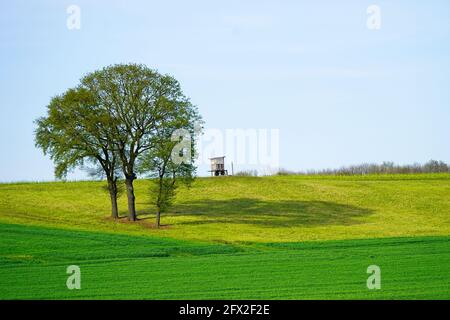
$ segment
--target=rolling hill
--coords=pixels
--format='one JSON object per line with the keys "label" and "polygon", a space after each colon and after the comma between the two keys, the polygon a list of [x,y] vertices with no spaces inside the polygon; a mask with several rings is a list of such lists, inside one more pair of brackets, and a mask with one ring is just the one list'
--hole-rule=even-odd
{"label": "rolling hill", "polygon": [[[140,220],[133,224],[123,218],[116,222],[109,218],[108,196],[102,189],[103,182],[69,182],[0,184],[0,299],[82,299],[87,298],[110,299],[342,299],[354,298],[361,299],[421,299],[426,298],[449,299],[450,292],[450,174],[429,175],[358,176],[344,177],[294,176],[199,178],[190,189],[181,189],[172,211],[162,217],[163,229],[153,229],[154,211],[148,200],[149,181],[139,179],[136,184],[137,204]],[[82,290],[66,289],[66,267],[79,264],[82,275]],[[368,290],[366,285],[368,265],[379,265],[382,271],[382,290]],[[125,196],[119,202],[122,215],[126,215]]]}

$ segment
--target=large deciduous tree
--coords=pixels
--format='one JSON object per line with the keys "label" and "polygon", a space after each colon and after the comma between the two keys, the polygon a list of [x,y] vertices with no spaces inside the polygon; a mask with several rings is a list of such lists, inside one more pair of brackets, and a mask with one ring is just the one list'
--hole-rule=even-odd
{"label": "large deciduous tree", "polygon": [[123,173],[128,201],[128,220],[137,221],[133,183],[136,178],[137,164],[143,154],[157,154],[166,149],[166,139],[175,129],[193,129],[192,124],[200,118],[196,108],[182,92],[178,81],[169,75],[163,75],[143,65],[131,64],[117,64],[88,74],[82,78],[79,86],[53,99],[48,107],[48,116],[37,120],[36,145],[49,154],[56,164],[56,175],[60,177],[65,175],[69,169],[82,165],[87,162],[93,163],[103,170],[108,182],[112,204],[113,216],[117,218],[117,189],[118,169]]}
{"label": "large deciduous tree", "polygon": [[96,172],[102,172],[107,180],[107,186],[110,194],[112,215],[114,219],[118,219],[117,194],[118,190],[117,185],[119,160],[109,131],[111,127],[111,117],[88,90],[81,88],[75,88],[53,98],[47,108],[47,116],[40,118],[36,121],[37,127],[35,134],[36,146],[42,149],[45,154],[49,154],[55,165],[55,175],[59,178],[65,177],[68,171],[76,167],[92,164],[101,168]]}
{"label": "large deciduous tree", "polygon": [[143,65],[129,64],[120,64],[107,67],[87,75],[81,81],[81,87],[86,89],[94,96],[97,103],[107,110],[110,115],[113,126],[113,139],[120,161],[125,180],[128,203],[129,220],[136,220],[135,196],[133,182],[136,178],[136,164],[140,155],[150,150],[156,146],[158,130],[171,119],[176,118],[182,107],[188,105],[194,109],[182,92],[178,81],[169,75],[161,75],[157,71],[150,69]]}

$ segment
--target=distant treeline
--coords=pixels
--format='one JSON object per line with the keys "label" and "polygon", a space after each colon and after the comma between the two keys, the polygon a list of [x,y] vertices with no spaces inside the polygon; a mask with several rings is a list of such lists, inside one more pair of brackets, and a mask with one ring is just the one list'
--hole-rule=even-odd
{"label": "distant treeline", "polygon": [[443,161],[431,160],[424,164],[417,163],[409,165],[398,165],[392,162],[383,162],[382,164],[366,163],[358,165],[347,166],[336,169],[310,170],[297,172],[281,169],[277,172],[277,175],[356,175],[379,174],[406,174],[429,173],[450,173],[450,166]]}

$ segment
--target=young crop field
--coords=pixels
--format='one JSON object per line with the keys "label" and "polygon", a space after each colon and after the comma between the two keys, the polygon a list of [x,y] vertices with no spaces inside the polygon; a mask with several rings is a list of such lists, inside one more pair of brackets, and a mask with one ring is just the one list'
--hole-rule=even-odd
{"label": "young crop field", "polygon": [[[181,189],[175,205],[168,214],[162,216],[163,229],[153,228],[154,210],[148,203],[149,182],[137,180],[139,222],[130,224],[124,217],[116,222],[109,218],[108,196],[102,189],[103,182],[16,183],[0,184],[0,299],[296,299],[450,299],[450,175],[432,175],[337,177],[300,176],[199,178],[190,189]],[[81,290],[68,290],[66,267],[77,264],[81,271]],[[382,277],[380,290],[367,289],[367,268],[371,265],[379,265]],[[126,198],[119,201],[121,215],[126,216]]]}
{"label": "young crop field", "polygon": [[[11,225],[0,225],[0,233],[2,238],[0,267],[2,274],[0,281],[1,297],[9,299],[21,298],[30,299],[81,299],[85,298],[104,299],[308,299],[346,299],[431,298],[440,299],[449,298],[449,292],[450,237],[427,237],[367,240],[355,240],[276,244],[262,244],[237,247],[231,245],[205,244],[135,236],[124,236]],[[378,264],[383,271],[382,290],[371,291],[366,288],[367,265]],[[82,269],[82,290],[68,290],[66,286],[66,269],[68,265],[78,265]]]}

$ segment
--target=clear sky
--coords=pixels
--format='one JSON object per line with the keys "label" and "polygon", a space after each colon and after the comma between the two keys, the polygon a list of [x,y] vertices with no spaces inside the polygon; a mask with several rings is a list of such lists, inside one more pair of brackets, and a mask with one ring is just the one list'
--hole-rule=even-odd
{"label": "clear sky", "polygon": [[[254,0],[202,1],[106,1],[14,0],[0,3],[0,181],[37,180],[53,180],[53,164],[34,147],[33,134],[35,118],[43,115],[50,98],[77,84],[78,80],[86,73],[114,63],[142,63],[174,76],[181,82],[184,91],[199,108],[208,128],[224,129],[279,129],[279,161],[281,167],[294,170],[334,167],[365,162],[394,161],[398,163],[424,162],[432,158],[450,162],[450,2],[446,0],[421,1],[417,0],[269,1]],[[372,30],[367,27],[367,8],[374,4],[381,8],[381,30]],[[81,29],[67,29],[67,6],[78,5],[81,10]],[[201,165],[199,173],[204,176],[207,167]],[[72,178],[83,178],[83,173],[73,173]]]}

